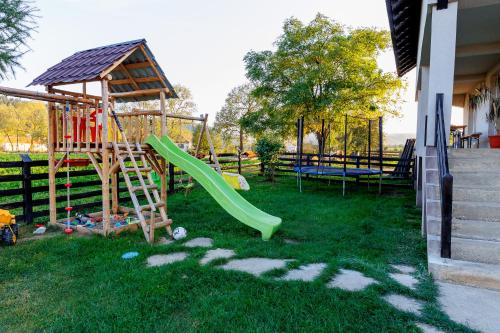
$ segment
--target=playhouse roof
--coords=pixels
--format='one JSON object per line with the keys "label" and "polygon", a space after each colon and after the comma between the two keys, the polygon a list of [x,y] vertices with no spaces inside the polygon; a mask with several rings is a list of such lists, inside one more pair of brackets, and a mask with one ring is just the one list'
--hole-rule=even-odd
{"label": "playhouse roof", "polygon": [[[110,73],[113,79],[109,81],[109,88],[111,92],[115,93],[164,88],[168,89],[167,97],[177,97],[176,93],[148,47],[144,38],[95,48],[77,52],[71,56],[64,59],[33,80],[29,85],[57,85],[96,81],[100,80]],[[144,95],[117,99],[122,102],[146,100],[158,97],[156,95],[146,93]]]}

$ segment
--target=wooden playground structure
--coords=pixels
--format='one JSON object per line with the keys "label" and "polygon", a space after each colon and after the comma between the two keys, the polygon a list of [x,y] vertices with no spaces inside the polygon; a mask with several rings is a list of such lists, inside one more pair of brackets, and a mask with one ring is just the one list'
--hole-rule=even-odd
{"label": "wooden playground structure", "polygon": [[[167,135],[167,122],[170,118],[201,122],[202,129],[197,140],[195,155],[196,157],[204,134],[214,158],[213,166],[220,174],[220,168],[209,133],[206,114],[198,117],[170,114],[166,111],[166,99],[178,97],[143,39],[78,52],[52,67],[32,81],[31,85],[45,85],[46,93],[2,87],[0,93],[11,96],[46,101],[48,114],[49,206],[49,224],[65,227],[64,222],[70,223],[72,208],[70,202],[71,192],[70,167],[78,165],[79,160],[71,158],[71,154],[86,154],[102,182],[102,210],[90,215],[102,217],[102,228],[92,228],[87,231],[104,235],[137,228],[137,224],[117,226],[111,224],[111,215],[120,213],[133,214],[139,220],[147,242],[153,242],[156,228],[165,228],[172,236],[171,221],[167,213],[167,163],[164,158],[159,157],[149,145],[143,143],[148,135]],[[66,183],[67,193],[66,218],[57,220],[56,193],[56,172],[65,167],[68,174]],[[128,112],[118,112],[117,103],[148,101],[159,100],[159,110],[134,109]],[[133,208],[121,206],[116,183],[120,172],[128,188]],[[101,96],[86,93],[88,82],[99,82],[101,89]],[[63,90],[56,87],[69,84],[79,84],[81,92]],[[153,171],[159,176],[161,185],[157,186],[153,179]],[[141,204],[138,197],[142,193],[145,197],[145,204]],[[64,157],[56,160],[55,153],[63,153]]]}

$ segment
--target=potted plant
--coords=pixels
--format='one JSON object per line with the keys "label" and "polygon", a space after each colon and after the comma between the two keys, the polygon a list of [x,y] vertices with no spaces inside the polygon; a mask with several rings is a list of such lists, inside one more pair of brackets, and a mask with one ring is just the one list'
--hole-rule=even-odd
{"label": "potted plant", "polygon": [[494,125],[495,129],[495,135],[489,135],[489,140],[490,148],[500,148],[500,126],[499,122],[500,116],[500,97],[491,97],[489,111],[486,116],[488,121]]}

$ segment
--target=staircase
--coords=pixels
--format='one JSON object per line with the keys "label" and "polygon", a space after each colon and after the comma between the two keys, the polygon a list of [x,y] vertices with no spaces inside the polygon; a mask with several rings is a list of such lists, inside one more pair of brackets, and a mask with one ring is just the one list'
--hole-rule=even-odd
{"label": "staircase", "polygon": [[[156,228],[166,227],[169,234],[172,234],[170,227],[172,220],[168,219],[165,202],[161,201],[157,186],[154,182],[151,174],[152,170],[146,157],[147,153],[141,149],[140,144],[130,145],[124,136],[124,143],[113,143],[116,158],[128,188],[135,212],[141,224],[146,240],[151,243],[154,242],[154,232]],[[144,194],[147,204],[142,206],[138,199],[139,194]]]}
{"label": "staircase", "polygon": [[429,271],[438,279],[452,281],[458,283],[495,289],[500,289],[500,150],[490,149],[450,149],[448,154],[450,171],[453,176],[453,200],[451,254],[451,259],[443,259],[440,255],[441,216],[439,182],[435,148],[428,147],[425,161],[426,179],[426,202],[424,216],[426,223],[429,267]]}

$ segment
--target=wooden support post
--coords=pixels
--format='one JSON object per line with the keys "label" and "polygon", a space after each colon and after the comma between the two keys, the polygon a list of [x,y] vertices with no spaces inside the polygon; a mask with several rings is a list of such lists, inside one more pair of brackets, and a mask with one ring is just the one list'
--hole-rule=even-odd
{"label": "wooden support post", "polygon": [[[113,214],[117,214],[119,209],[118,176],[118,170],[111,172],[111,176],[112,204],[112,210]],[[118,132],[117,125],[113,119],[112,124],[112,138],[113,142],[118,142]],[[118,152],[113,149],[112,160],[112,166],[117,162],[117,156]],[[114,100],[111,101],[113,110],[115,109]]]}
{"label": "wooden support post", "polygon": [[[108,79],[106,77],[101,81],[102,97],[102,150],[101,148],[102,162],[101,167],[103,176],[102,181],[103,226],[103,231],[106,236],[109,233],[110,227],[110,199],[109,176],[109,170],[110,166],[108,144],[108,111],[109,107],[108,84]],[[98,129],[97,122],[98,117],[96,117],[96,138],[98,137]],[[96,139],[97,142],[100,140]]]}
{"label": "wooden support post", "polygon": [[[56,111],[52,109],[54,108],[54,103],[50,102],[47,105],[49,127],[48,125],[48,167],[49,189],[49,224],[55,225],[57,220],[56,201],[55,165],[54,150],[54,146],[56,139],[58,138],[54,136],[57,135],[56,130],[57,128]],[[51,93],[51,87],[48,85],[46,89],[48,93]]]}
{"label": "wooden support post", "polygon": [[206,134],[208,144],[213,157],[214,162],[216,170],[219,174],[222,174],[221,167],[220,167],[216,153],[211,139],[209,129],[206,123],[207,122],[208,114],[205,114],[205,124],[204,126]]}
{"label": "wooden support post", "polygon": [[[161,199],[165,204],[165,209],[167,212],[167,177],[166,164],[166,160],[162,157],[160,160],[161,168],[162,172],[159,176],[161,181],[160,195]],[[162,90],[160,93],[160,100],[161,122],[160,120],[161,125],[160,132],[161,136],[165,136],[168,135],[167,128],[166,105],[165,96],[165,92]]]}

